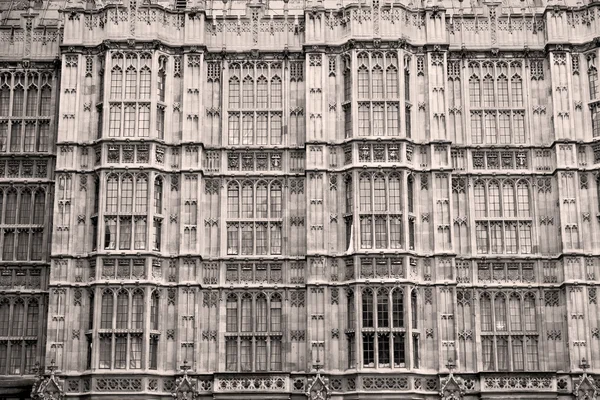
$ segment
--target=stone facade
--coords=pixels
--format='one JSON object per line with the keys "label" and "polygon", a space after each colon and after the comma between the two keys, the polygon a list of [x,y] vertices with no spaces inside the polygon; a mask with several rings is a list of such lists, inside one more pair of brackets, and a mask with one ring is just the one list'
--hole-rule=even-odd
{"label": "stone facade", "polygon": [[597,396],[600,347],[597,289],[600,282],[600,175],[600,85],[597,72],[600,55],[600,2],[507,1],[503,2],[309,1],[126,1],[2,3],[0,34],[0,247],[0,394],[1,398],[146,399],[357,399],[490,399],[508,396],[521,399],[591,399]]}

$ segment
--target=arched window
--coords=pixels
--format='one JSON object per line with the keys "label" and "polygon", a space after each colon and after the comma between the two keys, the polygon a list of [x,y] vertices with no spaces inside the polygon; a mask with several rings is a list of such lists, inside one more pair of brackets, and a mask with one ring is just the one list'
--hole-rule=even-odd
{"label": "arched window", "polygon": [[25,307],[23,299],[18,298],[15,302],[13,306],[12,322],[12,326],[11,335],[14,336],[23,336],[23,326],[25,319]]}
{"label": "arched window", "polygon": [[491,75],[486,75],[483,80],[483,107],[493,107],[495,103],[494,90],[494,84],[493,79]]}
{"label": "arched window", "polygon": [[345,180],[345,213],[350,214],[352,213],[353,205],[353,189],[352,178],[351,176],[347,176]]}
{"label": "arched window", "polygon": [[359,183],[360,195],[360,211],[371,212],[371,178],[367,175],[361,175]]}
{"label": "arched window", "polygon": [[380,288],[377,293],[377,328],[385,328],[389,327],[389,311],[388,294],[388,290],[384,288]]}
{"label": "arched window", "polygon": [[476,217],[486,217],[486,202],[484,182],[480,181],[476,181],[474,185],[474,191],[475,209]]}
{"label": "arched window", "polygon": [[101,320],[100,329],[112,329],[113,310],[113,306],[114,302],[113,291],[108,290],[103,293],[102,297],[101,312]]}
{"label": "arched window", "polygon": [[242,296],[241,305],[242,310],[241,311],[241,327],[243,332],[252,332],[252,298],[250,294],[247,293]]}
{"label": "arched window", "polygon": [[517,185],[518,210],[518,216],[530,217],[530,206],[529,191],[528,184],[523,181],[519,181]]}
{"label": "arched window", "polygon": [[32,210],[32,199],[31,192],[26,189],[21,192],[20,200],[19,215],[19,224],[29,224],[31,216]]}
{"label": "arched window", "polygon": [[231,182],[228,186],[228,200],[227,202],[228,218],[239,218],[239,184],[236,182]]}
{"label": "arched window", "polygon": [[155,213],[158,214],[162,214],[162,207],[163,187],[163,183],[162,178],[158,177],[155,179],[154,186],[154,199]]}
{"label": "arched window", "polygon": [[355,324],[356,324],[355,301],[354,297],[354,293],[352,290],[348,290],[347,295],[347,313],[348,323],[347,327],[351,330],[356,329]]}
{"label": "arched window", "polygon": [[[5,116],[9,115],[10,94],[10,90],[9,85],[5,83],[0,86],[0,115]],[[9,83],[11,79],[9,74],[0,76],[0,82],[7,80]]]}
{"label": "arched window", "polygon": [[132,302],[132,324],[131,329],[143,329],[144,302],[144,296],[143,291],[137,290],[133,293]]}
{"label": "arched window", "polygon": [[488,217],[500,217],[501,214],[500,209],[500,193],[499,184],[496,180],[489,183],[488,189],[489,213]]}
{"label": "arched window", "polygon": [[226,307],[226,332],[238,332],[238,313],[237,296],[234,294],[229,294],[227,298]]}
{"label": "arched window", "polygon": [[503,183],[502,191],[503,199],[503,215],[506,217],[512,217],[516,216],[514,185],[512,181],[507,181]]}
{"label": "arched window", "polygon": [[392,293],[392,308],[393,328],[399,328],[404,327],[404,294],[402,289],[396,288]]}
{"label": "arched window", "polygon": [[374,306],[373,302],[374,300],[373,291],[370,289],[364,289],[362,293],[362,322],[364,328],[374,328]]}
{"label": "arched window", "polygon": [[3,209],[4,203],[4,191],[2,190],[0,190],[0,224],[2,224],[3,218],[2,219],[3,215],[4,207]]}
{"label": "arched window", "polygon": [[[38,225],[44,224],[45,214],[45,192],[42,190],[38,190],[35,194],[34,202],[33,219],[33,224]],[[0,210],[1,208],[1,199],[0,201]],[[1,198],[1,193],[0,196]]]}
{"label": "arched window", "polygon": [[2,299],[0,302],[0,336],[4,337],[9,336],[10,316],[10,302],[6,299]]}
{"label": "arched window", "polygon": [[389,66],[386,71],[386,98],[394,98],[398,97],[398,70],[393,66]]}
{"label": "arched window", "polygon": [[107,180],[106,201],[106,213],[117,213],[118,195],[118,175],[110,175]]}
{"label": "arched window", "polygon": [[254,200],[253,195],[253,189],[252,182],[247,181],[243,183],[242,190],[242,201],[241,218],[253,218],[253,204]]}
{"label": "arched window", "polygon": [[17,215],[16,216],[17,210],[17,193],[15,189],[10,189],[7,193],[6,200],[5,224],[15,224]]}
{"label": "arched window", "polygon": [[133,179],[131,175],[127,174],[122,177],[121,196],[121,202],[119,211],[126,213],[131,213],[133,204]]}
{"label": "arched window", "polygon": [[418,296],[417,291],[418,290],[414,289],[411,292],[411,308],[412,328],[417,330],[418,326],[418,317],[419,319],[418,310]]}
{"label": "arched window", "polygon": [[20,84],[18,85],[17,85],[13,91],[13,104],[12,115],[15,116],[23,116],[24,102],[24,89]]}
{"label": "arched window", "polygon": [[592,66],[588,70],[589,89],[590,93],[590,100],[595,100],[598,96],[598,73],[596,68]]}
{"label": "arched window", "polygon": [[372,76],[372,98],[379,99],[383,98],[383,69],[379,66],[373,67]]}
{"label": "arched window", "polygon": [[158,330],[159,328],[159,316],[160,312],[159,305],[159,295],[157,291],[153,291],[151,298],[150,321],[150,325],[152,330]]}
{"label": "arched window", "polygon": [[49,85],[44,85],[41,90],[40,103],[40,115],[45,116],[51,115],[52,106],[52,96],[51,92],[52,90]]}
{"label": "arched window", "polygon": [[122,94],[122,87],[123,73],[120,67],[114,67],[111,72],[111,86],[110,97],[113,99],[117,99],[121,98]]}
{"label": "arched window", "polygon": [[271,79],[271,108],[277,109],[282,107],[282,84],[281,80],[277,75]]}
{"label": "arched window", "polygon": [[146,175],[139,175],[136,179],[136,197],[135,212],[138,213],[143,213],[143,214],[147,213],[148,193],[148,183]]}
{"label": "arched window", "polygon": [[281,295],[276,293],[271,296],[270,303],[270,332],[282,332],[281,320],[282,316],[282,302]]}
{"label": "arched window", "polygon": [[271,218],[282,218],[282,187],[280,182],[271,182],[270,192],[271,214]]}
{"label": "arched window", "polygon": [[474,74],[469,80],[469,91],[470,103],[471,107],[481,107],[481,83],[479,78]]}
{"label": "arched window", "polygon": [[166,88],[166,57],[159,57],[159,68],[157,84],[157,90],[158,100],[162,102],[166,101],[165,100]]}
{"label": "arched window", "polygon": [[414,212],[414,179],[412,175],[409,175],[407,179],[407,204],[408,212]]}
{"label": "arched window", "polygon": [[507,331],[507,324],[506,301],[506,297],[502,294],[497,294],[494,300],[494,308],[496,331]]}
{"label": "arched window", "polygon": [[386,204],[386,196],[385,179],[383,175],[377,174],[374,178],[374,211],[376,212],[387,211]]}
{"label": "arched window", "polygon": [[525,331],[537,331],[536,316],[536,311],[535,298],[533,294],[530,293],[525,296],[524,301],[524,311]]}
{"label": "arched window", "polygon": [[28,116],[36,116],[38,112],[37,102],[38,90],[36,84],[31,84],[33,85],[30,85],[27,91],[27,95],[26,114]]}
{"label": "arched window", "polygon": [[27,317],[27,321],[26,336],[32,337],[37,336],[38,332],[39,320],[39,305],[37,299],[31,299],[28,304]]}
{"label": "arched window", "polygon": [[[137,73],[136,69],[133,65],[129,65],[131,66],[127,67],[125,79],[126,80],[125,93],[125,98],[132,99],[136,97],[137,93],[136,94],[137,88]],[[137,63],[137,59],[132,57],[131,62]],[[130,58],[128,55],[128,61],[130,61],[129,58]]]}
{"label": "arched window", "polygon": [[242,117],[242,144],[246,145],[253,144],[254,136],[254,130],[253,126],[254,122],[254,113],[244,113]]}
{"label": "arched window", "polygon": [[116,325],[116,329],[127,329],[128,327],[129,298],[128,291],[123,290],[118,293],[117,300],[117,312]]}
{"label": "arched window", "polygon": [[254,107],[254,83],[253,79],[248,75],[243,81],[243,108],[250,108]]}
{"label": "arched window", "polygon": [[146,66],[141,69],[140,74],[140,99],[149,99],[151,91],[151,73],[150,68]]}
{"label": "arched window", "polygon": [[512,107],[523,107],[523,90],[521,77],[516,74],[511,77],[511,87]]}
{"label": "arched window", "polygon": [[256,218],[267,218],[268,214],[268,202],[267,185],[265,181],[261,181],[257,183],[256,190]]}
{"label": "arched window", "polygon": [[369,73],[366,66],[362,65],[358,70],[358,98],[369,98]]}
{"label": "arched window", "polygon": [[256,314],[255,319],[256,323],[255,330],[258,332],[267,332],[267,300],[265,295],[261,293],[257,296],[256,301]]}
{"label": "arched window", "polygon": [[488,294],[486,293],[481,295],[480,301],[481,319],[481,327],[482,331],[487,332],[492,331],[492,315],[491,300]]}
{"label": "arched window", "polygon": [[267,108],[268,102],[268,81],[264,76],[260,76],[257,81],[257,108]]}
{"label": "arched window", "polygon": [[508,80],[506,76],[502,75],[501,74],[498,78],[497,82],[498,88],[498,107],[508,107],[509,105]]}
{"label": "arched window", "polygon": [[520,297],[514,292],[510,297],[509,301],[510,319],[510,328],[512,332],[517,332],[522,330],[521,316]]}
{"label": "arched window", "polygon": [[229,108],[236,109],[240,107],[240,83],[238,77],[232,77],[229,81]]}
{"label": "arched window", "polygon": [[[89,330],[93,329],[95,311],[94,313],[95,305],[95,296],[93,291],[90,291],[90,294],[88,306],[88,328]],[[91,276],[92,279],[95,279],[95,276]]]}
{"label": "arched window", "polygon": [[389,177],[389,210],[393,212],[399,212],[401,209],[401,200],[400,179],[399,175],[394,174]]}

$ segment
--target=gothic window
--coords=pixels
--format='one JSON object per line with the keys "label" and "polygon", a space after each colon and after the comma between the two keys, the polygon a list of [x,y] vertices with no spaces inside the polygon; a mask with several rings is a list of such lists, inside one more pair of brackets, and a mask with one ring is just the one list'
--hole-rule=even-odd
{"label": "gothic window", "polygon": [[37,85],[38,77],[34,74],[30,74],[28,77],[28,84],[26,106],[26,116],[37,116],[38,109],[37,105],[38,97],[38,90]]}
{"label": "gothic window", "polygon": [[239,108],[240,100],[239,95],[240,97],[240,86],[239,79],[235,76],[229,79],[229,108],[235,109]]}
{"label": "gothic window", "polygon": [[486,75],[483,80],[483,107],[493,107],[495,103],[494,90],[494,84],[492,76]]}
{"label": "gothic window", "polygon": [[151,330],[159,330],[159,316],[160,312],[159,303],[160,298],[157,290],[152,292],[151,300],[150,319],[150,326]]}
{"label": "gothic window", "polygon": [[260,76],[257,81],[257,108],[267,108],[268,102],[268,84],[267,80],[264,76]]}
{"label": "gothic window", "polygon": [[256,183],[249,181],[240,182],[234,181],[229,183],[227,193],[227,216],[229,220],[227,224],[227,249],[229,255],[242,254],[246,255],[255,254],[281,254],[282,230],[282,187],[280,182],[276,181],[267,182],[261,180]]}
{"label": "gothic window", "polygon": [[469,80],[469,92],[470,104],[472,108],[477,108],[481,107],[481,83],[479,78],[474,74]]}
{"label": "gothic window", "polygon": [[532,252],[532,228],[529,193],[529,185],[527,181],[523,180],[518,181],[516,185],[511,180],[499,181],[494,179],[487,182],[480,180],[474,182],[474,206],[476,219],[475,226],[477,251],[479,254],[496,253],[517,254],[515,253],[528,254]]}
{"label": "gothic window", "polygon": [[594,100],[597,99],[598,95],[598,73],[596,68],[592,66],[592,67],[589,68],[588,73],[589,88],[590,94],[590,100]]}
{"label": "gothic window", "polygon": [[133,54],[129,53],[131,54],[127,54],[126,58],[125,83],[125,98],[130,99],[136,98],[137,93],[137,57]]}
{"label": "gothic window", "polygon": [[156,179],[155,177],[154,190],[154,202],[155,214],[162,214],[163,189],[163,180],[161,177],[157,177]]}
{"label": "gothic window", "polygon": [[383,69],[378,65],[373,68],[372,73],[372,98],[377,99],[381,99],[384,97],[383,82]]}
{"label": "gothic window", "polygon": [[140,73],[140,85],[139,83],[140,98],[146,100],[150,100],[151,88],[151,71],[148,65],[146,65],[141,68]]}
{"label": "gothic window", "polygon": [[107,177],[105,225],[105,239],[104,248],[110,250],[116,249],[116,242],[120,250],[128,250],[132,249],[141,250],[146,248],[148,196],[148,177],[144,174],[134,175],[127,173],[122,175],[112,174]]}
{"label": "gothic window", "polygon": [[15,74],[15,85],[13,91],[13,99],[12,116],[23,116],[24,106],[24,78],[22,74]]}
{"label": "gothic window", "polygon": [[535,371],[538,367],[537,338],[536,323],[537,313],[534,293],[529,292],[524,295],[515,292],[509,293],[498,292],[494,294],[483,292],[480,297],[481,335],[483,361],[484,371]]}
{"label": "gothic window", "polygon": [[111,82],[110,91],[110,95],[111,99],[120,99],[122,95],[123,66],[123,55],[119,53],[115,53],[112,57]]}
{"label": "gothic window", "polygon": [[511,83],[512,107],[523,107],[523,86],[521,78],[518,74],[514,74],[511,79]]}
{"label": "gothic window", "polygon": [[398,98],[398,73],[397,69],[393,64],[386,69],[386,98]]}
{"label": "gothic window", "polygon": [[358,97],[362,99],[363,98],[369,98],[369,73],[367,67],[364,65],[358,69]]}
{"label": "gothic window", "polygon": [[10,107],[10,90],[12,78],[10,74],[6,73],[0,74],[0,116],[8,116]]}
{"label": "gothic window", "polygon": [[254,83],[253,79],[248,75],[243,81],[243,96],[242,100],[243,104],[243,108],[252,108],[254,105]]}
{"label": "gothic window", "polygon": [[591,107],[592,125],[592,136],[595,137],[600,137],[600,105],[596,104],[595,104]]}
{"label": "gothic window", "polygon": [[497,97],[498,103],[498,107],[509,107],[509,95],[508,80],[506,76],[500,75],[497,80],[497,85],[498,90]]}
{"label": "gothic window", "polygon": [[226,310],[226,344],[225,367],[227,371],[279,371],[282,367],[282,330],[281,323],[282,309],[281,296],[278,292],[270,295],[263,293],[245,293],[241,295],[231,293],[227,295]]}
{"label": "gothic window", "polygon": [[370,119],[370,105],[362,103],[358,107],[358,130],[359,136],[368,136],[371,134]]}
{"label": "gothic window", "polygon": [[166,60],[167,60],[165,56],[161,56],[159,59],[159,67],[157,85],[157,92],[158,100],[162,102],[166,101],[165,100],[166,82]]}
{"label": "gothic window", "polygon": [[[406,349],[406,327],[404,322],[407,317],[413,322],[413,332],[418,336],[416,320],[418,319],[417,308],[416,291],[410,296],[411,304],[410,315],[405,314],[404,301],[405,289],[397,287],[392,290],[386,287],[373,288],[365,287],[361,292],[361,318],[358,329],[361,333],[362,339],[362,362],[364,367],[407,368]],[[354,315],[354,295],[349,291],[348,298],[348,328],[353,331],[355,322]],[[413,352],[413,366],[418,369],[418,349]],[[353,346],[354,334],[348,333],[348,344]],[[415,343],[418,347],[418,339]]]}

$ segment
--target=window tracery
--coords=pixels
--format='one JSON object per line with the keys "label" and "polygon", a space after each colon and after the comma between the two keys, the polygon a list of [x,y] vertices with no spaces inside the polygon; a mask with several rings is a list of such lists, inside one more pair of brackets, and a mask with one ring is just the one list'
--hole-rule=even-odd
{"label": "window tracery", "polygon": [[7,375],[29,375],[35,373],[36,363],[40,358],[38,351],[38,337],[43,319],[40,313],[40,300],[32,296],[18,297],[0,297],[0,374]]}
{"label": "window tracery", "polygon": [[242,292],[240,293],[229,293],[226,297],[226,330],[225,334],[226,348],[225,371],[253,372],[268,371],[282,371],[282,335],[283,330],[282,321],[283,310],[282,296],[279,292],[265,293]]}
{"label": "window tracery", "polygon": [[522,64],[516,61],[511,63],[486,61],[481,63],[477,62],[470,62],[468,67],[469,71],[469,101],[471,113],[471,140],[473,144],[524,144],[526,139],[522,75]]}

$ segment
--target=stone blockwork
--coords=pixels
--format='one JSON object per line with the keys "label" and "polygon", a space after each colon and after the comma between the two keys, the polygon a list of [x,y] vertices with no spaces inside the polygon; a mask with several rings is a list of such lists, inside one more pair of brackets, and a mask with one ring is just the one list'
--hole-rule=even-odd
{"label": "stone blockwork", "polygon": [[596,397],[600,355],[597,287],[600,281],[600,176],[600,81],[600,3],[528,1],[425,2],[380,0],[366,1],[149,1],[4,2],[0,23],[0,245],[0,398],[110,398],[391,399],[488,399],[507,395],[521,399],[580,399]]}

